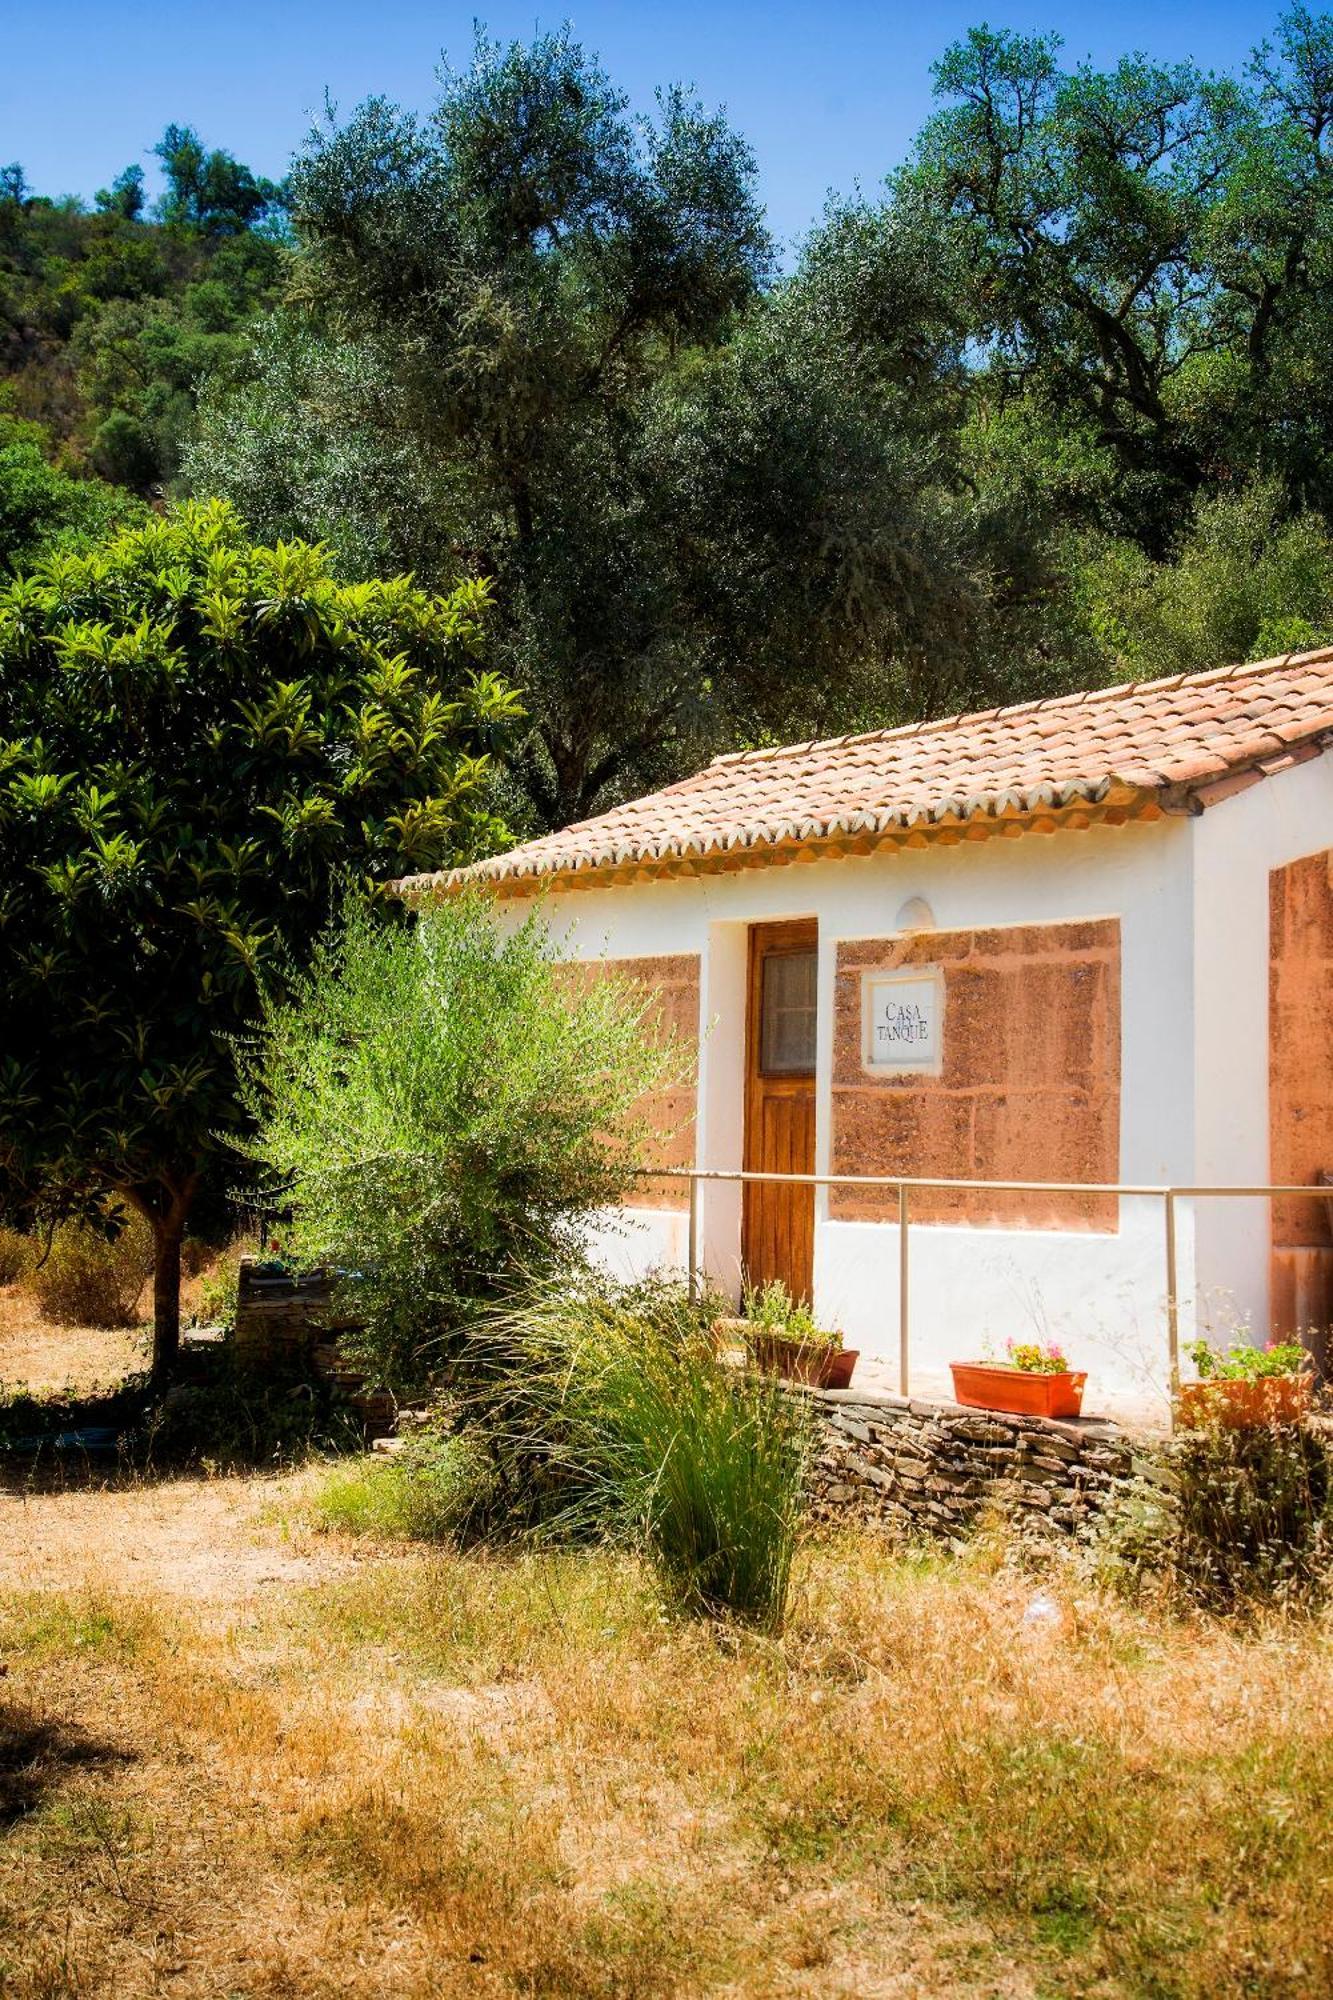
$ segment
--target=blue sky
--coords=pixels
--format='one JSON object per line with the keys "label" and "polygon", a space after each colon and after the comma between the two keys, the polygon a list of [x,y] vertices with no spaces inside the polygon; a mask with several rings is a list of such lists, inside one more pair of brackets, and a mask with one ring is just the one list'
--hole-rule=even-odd
{"label": "blue sky", "polygon": [[431,102],[439,53],[466,61],[474,14],[505,39],[569,19],[636,103],[649,104],[655,84],[677,80],[695,84],[707,102],[722,103],[755,147],[772,228],[789,245],[817,218],[829,189],[873,188],[903,155],[930,105],[930,63],[968,26],[981,19],[1027,31],[1052,27],[1064,35],[1068,57],[1106,61],[1133,47],[1222,69],[1237,67],[1280,11],[1220,0],[1171,6],[1067,4],[1013,7],[986,0],[959,6],[828,0],[822,5],[702,3],[565,5],[428,5],[409,0],[215,0],[215,4],[49,0],[42,7],[0,0],[0,161],[18,159],[40,192],[90,194],[134,158],[151,168],[148,151],[168,120],[190,123],[260,171],[280,176],[327,89],[345,110],[373,92],[422,108]]}

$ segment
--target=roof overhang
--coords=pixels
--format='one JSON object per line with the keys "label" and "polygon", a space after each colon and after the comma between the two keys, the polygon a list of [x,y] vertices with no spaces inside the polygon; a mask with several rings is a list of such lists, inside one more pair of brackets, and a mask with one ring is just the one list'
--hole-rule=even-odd
{"label": "roof overhang", "polygon": [[1109,778],[1067,803],[998,800],[993,810],[958,810],[884,828],[784,834],[779,837],[682,846],[677,851],[578,858],[571,864],[504,873],[505,856],[467,868],[403,878],[388,886],[405,901],[422,906],[475,888],[503,899],[622,887],[633,884],[694,878],[835,859],[959,845],[1157,821],[1167,816],[1199,812],[1206,801]]}

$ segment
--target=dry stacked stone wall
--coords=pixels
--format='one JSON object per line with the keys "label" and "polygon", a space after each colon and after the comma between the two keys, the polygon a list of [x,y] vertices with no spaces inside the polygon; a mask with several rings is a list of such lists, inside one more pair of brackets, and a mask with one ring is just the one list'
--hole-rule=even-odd
{"label": "dry stacked stone wall", "polygon": [[1061,1422],[851,1390],[809,1392],[819,1415],[821,1434],[811,1475],[810,1497],[816,1517],[831,1521],[865,1517],[904,1532],[965,1533],[984,1511],[998,1511],[1074,1535],[1093,1524],[1109,1501],[1135,1478],[1155,1476],[1152,1442],[1097,1420]]}
{"label": "dry stacked stone wall", "polygon": [[364,1372],[344,1357],[338,1345],[340,1337],[359,1330],[358,1322],[340,1313],[335,1305],[336,1277],[327,1271],[295,1273],[280,1262],[248,1257],[241,1258],[232,1348],[238,1367],[256,1376],[311,1373],[321,1378],[362,1422],[368,1439],[391,1434],[397,1414],[396,1401],[388,1392],[366,1389]]}
{"label": "dry stacked stone wall", "polygon": [[233,1338],[235,1355],[240,1365],[260,1369],[304,1366],[316,1344],[351,1328],[351,1323],[333,1313],[334,1276],[326,1271],[296,1273],[279,1261],[257,1257],[242,1257],[239,1269],[237,1302]]}

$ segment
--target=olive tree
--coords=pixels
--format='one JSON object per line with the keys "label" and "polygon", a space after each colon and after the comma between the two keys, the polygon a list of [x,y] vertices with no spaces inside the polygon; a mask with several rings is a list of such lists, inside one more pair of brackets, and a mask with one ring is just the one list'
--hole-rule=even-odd
{"label": "olive tree", "polygon": [[399,1386],[418,1380],[480,1306],[579,1257],[583,1223],[626,1199],[654,1136],[650,1095],[687,1074],[691,1053],[663,1034],[658,1002],[606,969],[589,981],[562,965],[540,908],[519,926],[504,926],[484,899],[472,895],[426,911],[414,930],[377,928],[362,911],[329,937],[289,997],[271,1000],[247,1071],[254,1130],[246,1148],[291,1209],[298,1255],[354,1274],[355,1317],[365,1331],[350,1340],[376,1375]]}

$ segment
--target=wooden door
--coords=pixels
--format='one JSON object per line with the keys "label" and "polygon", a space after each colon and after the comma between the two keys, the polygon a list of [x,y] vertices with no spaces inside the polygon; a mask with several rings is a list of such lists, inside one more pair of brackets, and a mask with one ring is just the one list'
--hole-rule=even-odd
{"label": "wooden door", "polygon": [[[750,942],[744,1165],[750,1171],[813,1173],[815,1158],[815,1079],[817,928],[814,919],[752,926]],[[778,1277],[796,1300],[809,1300],[812,1292],[814,1188],[773,1183],[745,1183],[743,1205],[742,1256],[748,1283],[760,1286]]]}

